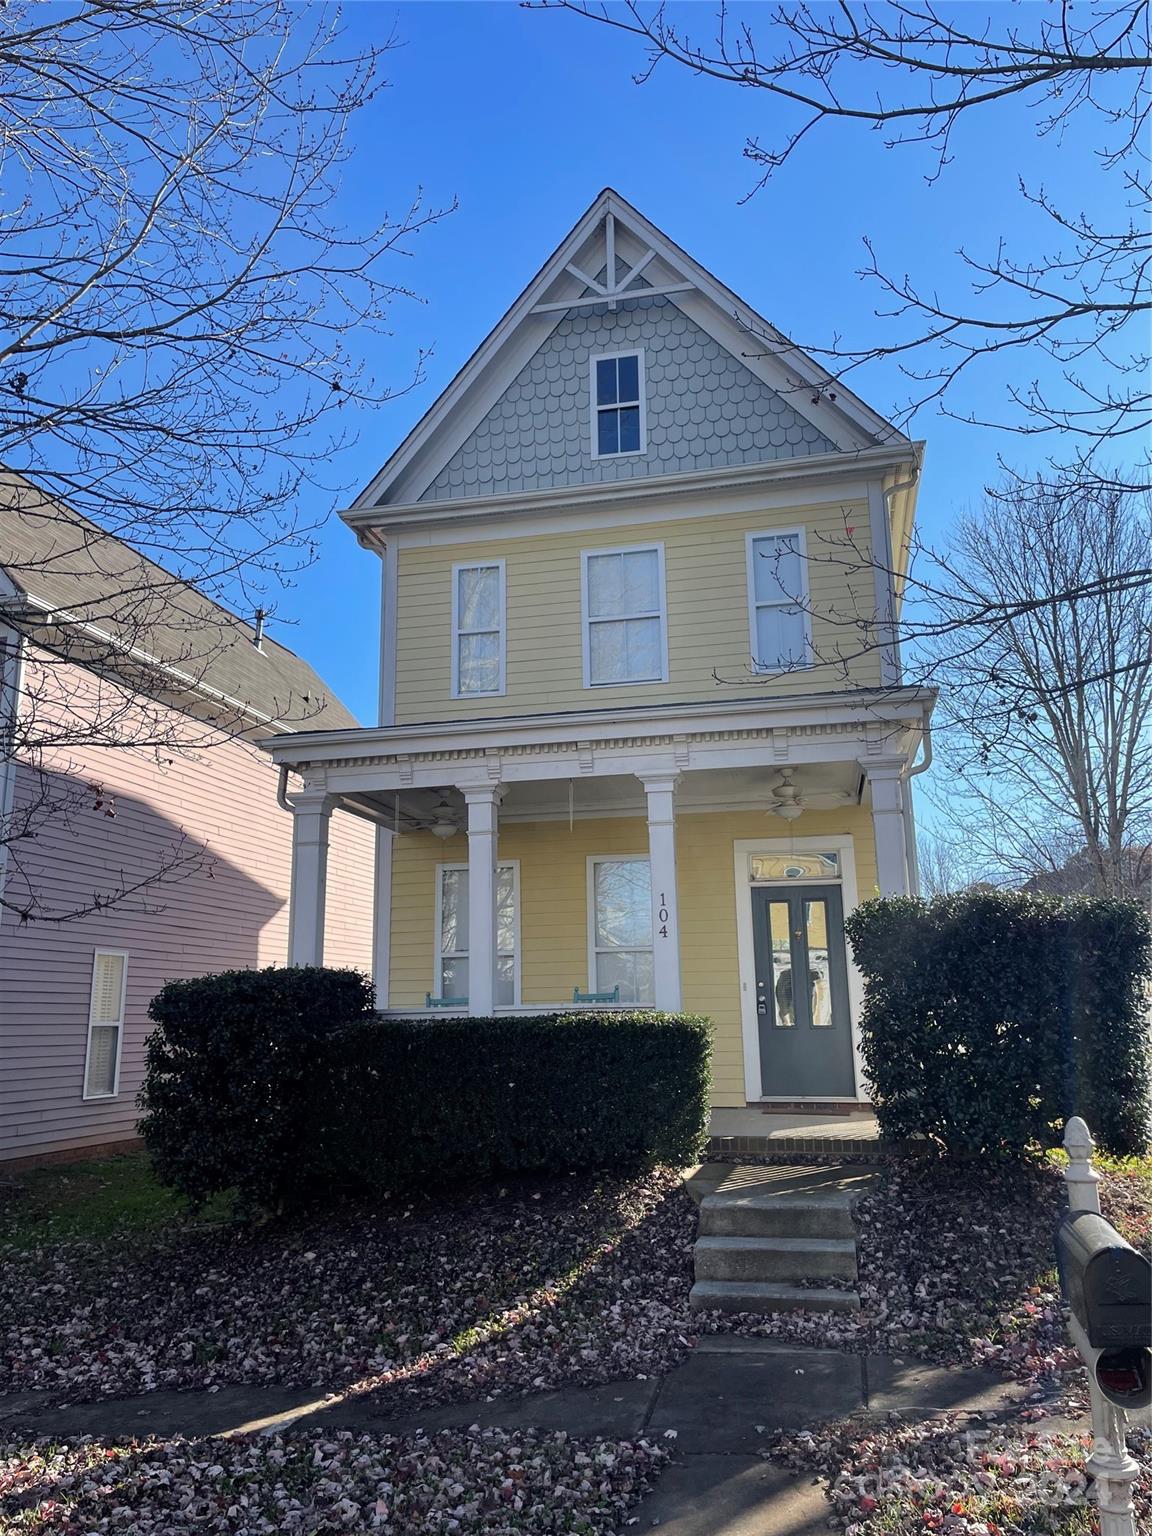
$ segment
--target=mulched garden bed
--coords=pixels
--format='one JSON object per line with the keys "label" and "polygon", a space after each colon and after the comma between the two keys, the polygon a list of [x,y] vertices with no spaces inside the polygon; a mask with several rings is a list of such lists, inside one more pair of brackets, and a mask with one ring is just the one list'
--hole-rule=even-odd
{"label": "mulched garden bed", "polygon": [[574,1441],[565,1434],[472,1429],[408,1438],[345,1433],[304,1432],[205,1440],[151,1440],[112,1444],[85,1439],[65,1443],[0,1443],[0,1528],[17,1536],[63,1536],[99,1532],[104,1536],[159,1536],[191,1530],[261,1536],[283,1532],[325,1536],[352,1531],[380,1532],[380,1536],[422,1536],[439,1531],[457,1536],[568,1533],[609,1536],[627,1524],[627,1511],[648,1490],[667,1453],[653,1442]]}
{"label": "mulched garden bed", "polygon": [[515,1183],[356,1217],[296,1225],[175,1232],[130,1251],[122,1243],[60,1243],[5,1253],[0,1300],[0,1392],[47,1388],[62,1401],[154,1391],[259,1382],[375,1391],[398,1409],[663,1373],[688,1352],[695,1211],[676,1174],[667,1172],[634,1179],[576,1177]]}

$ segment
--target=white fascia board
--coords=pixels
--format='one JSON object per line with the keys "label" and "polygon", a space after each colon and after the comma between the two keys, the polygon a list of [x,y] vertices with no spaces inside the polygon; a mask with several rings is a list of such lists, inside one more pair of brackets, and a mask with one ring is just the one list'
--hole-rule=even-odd
{"label": "white fascia board", "polygon": [[[582,285],[565,270],[576,259],[607,213],[616,218],[618,249],[628,260],[643,241],[673,274],[687,279],[698,293],[677,293],[672,300],[772,388],[792,397],[793,408],[840,446],[850,448],[874,445],[877,440],[907,446],[908,439],[791,342],[610,188],[601,193],[398,449],[353,503],[352,513],[378,506],[389,490],[399,491],[406,501],[415,502],[564,315],[563,309],[547,314],[531,313],[555,282],[563,283],[575,298]],[[836,388],[837,404],[813,404],[788,381],[797,377],[807,389]],[[748,348],[773,348],[761,357]]]}
{"label": "white fascia board", "polygon": [[[623,219],[668,265],[690,277],[697,288],[725,315],[734,317],[743,329],[751,328],[757,339],[769,340],[775,348],[778,361],[812,387],[835,386],[840,412],[872,438],[907,443],[906,437],[786,337],[775,327],[635,209],[611,192],[608,206],[618,219]],[[691,314],[684,299],[678,296],[674,301]],[[751,369],[750,359],[743,359]]]}
{"label": "white fascia board", "polygon": [[724,493],[744,488],[794,483],[819,485],[839,477],[878,473],[911,465],[908,448],[901,446],[882,446],[835,454],[817,454],[798,458],[655,476],[646,479],[564,487],[483,497],[347,509],[339,514],[358,534],[363,542],[376,546],[377,538],[412,529],[458,525],[462,522],[529,517],[561,508],[574,512],[610,504],[637,505],[689,495],[695,492]]}
{"label": "white fascia board", "polygon": [[[514,331],[553,283],[564,275],[566,265],[595,230],[608,207],[608,193],[602,192],[556,249],[507,312],[462,367],[422,419],[355,500],[352,511],[376,505],[387,489],[409,470],[450,411],[460,403],[476,379],[493,362]],[[562,319],[562,311],[548,317],[540,317],[532,333],[537,337],[528,353],[529,357]],[[476,417],[478,423],[493,401],[488,401]],[[455,450],[454,446],[446,455],[445,463]],[[580,287],[575,278],[570,280],[574,287]]]}
{"label": "white fascia board", "polygon": [[788,697],[741,697],[722,704],[641,706],[625,710],[589,711],[496,719],[470,719],[399,726],[388,729],[365,727],[273,737],[258,743],[278,762],[319,764],[328,761],[384,755],[421,755],[516,746],[547,746],[564,742],[613,740],[633,732],[640,737],[656,734],[697,735],[710,732],[829,724],[855,724],[870,727],[897,719],[919,726],[935,703],[935,690],[911,687],[844,694],[817,694]]}
{"label": "white fascia board", "polygon": [[[382,756],[379,760],[361,757],[311,764],[308,772],[321,776],[329,795],[403,794],[406,790],[440,790],[447,782],[461,788],[487,788],[491,783],[489,768],[496,764],[502,784],[584,781],[625,776],[678,776],[724,769],[762,770],[766,783],[782,765],[859,763],[880,726],[850,722],[842,729],[788,738],[786,755],[778,755],[772,731],[729,731],[721,741],[710,735],[681,737],[676,743],[649,736],[594,742],[569,740],[556,745],[492,750],[477,761],[460,761],[459,752],[423,753],[415,763]],[[892,762],[906,765],[911,761],[919,726],[912,720],[887,721],[881,729]]]}

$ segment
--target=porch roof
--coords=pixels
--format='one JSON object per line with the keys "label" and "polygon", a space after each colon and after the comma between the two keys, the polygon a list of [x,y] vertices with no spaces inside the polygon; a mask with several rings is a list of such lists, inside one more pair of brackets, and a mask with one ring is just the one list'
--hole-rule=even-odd
{"label": "porch roof", "polygon": [[[691,767],[683,755],[710,743],[714,750],[726,743],[759,743],[760,758],[738,755],[731,765],[760,760],[787,762],[840,760],[878,751],[902,751],[915,744],[902,738],[924,731],[937,697],[933,689],[910,687],[783,696],[742,695],[717,701],[620,707],[564,712],[295,733],[263,740],[260,744],[280,766],[297,770],[391,768],[408,784],[420,760],[450,761],[458,769],[471,757],[492,768],[492,755],[554,759],[553,771],[512,774],[513,778],[568,777],[572,766],[558,761],[570,752],[578,757],[662,752],[662,767],[673,757],[680,768]],[[636,772],[635,766],[614,767],[607,761],[577,764],[580,772]],[[707,766],[728,766],[713,759]],[[543,759],[533,766],[547,770]]]}

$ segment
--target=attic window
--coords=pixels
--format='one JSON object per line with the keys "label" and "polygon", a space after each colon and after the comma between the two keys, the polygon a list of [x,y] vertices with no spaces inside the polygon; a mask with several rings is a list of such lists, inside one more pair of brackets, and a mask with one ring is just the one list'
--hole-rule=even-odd
{"label": "attic window", "polygon": [[598,458],[645,453],[645,417],[643,395],[643,353],[636,351],[595,356],[591,359],[592,423],[592,457]]}

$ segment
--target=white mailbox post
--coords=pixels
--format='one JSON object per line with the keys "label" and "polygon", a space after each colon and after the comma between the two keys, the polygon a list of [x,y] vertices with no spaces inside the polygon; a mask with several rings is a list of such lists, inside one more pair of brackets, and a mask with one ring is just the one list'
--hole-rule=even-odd
{"label": "white mailbox post", "polygon": [[[1127,1409],[1109,1393],[1106,1375],[1102,1384],[1101,1367],[1110,1356],[1090,1340],[1088,1330],[1070,1294],[1084,1275],[1069,1277],[1064,1271],[1071,1245],[1061,1238],[1062,1280],[1065,1289],[1066,1319],[1069,1332],[1087,1368],[1092,1413],[1093,1447],[1085,1468],[1094,1481],[1094,1498],[1099,1512],[1101,1536],[1138,1536],[1131,1488],[1139,1476],[1139,1466],[1126,1449]],[[1101,1228],[1127,1250],[1128,1245],[1102,1223],[1098,1187],[1100,1177],[1092,1167],[1093,1141],[1085,1121],[1076,1116],[1066,1123],[1064,1146],[1069,1158],[1065,1176],[1070,1212],[1091,1214],[1077,1225],[1087,1227],[1098,1242]],[[1125,1277],[1125,1296],[1132,1287]],[[1130,1252],[1121,1259],[1137,1259]],[[1067,1217],[1061,1232],[1069,1225]]]}

